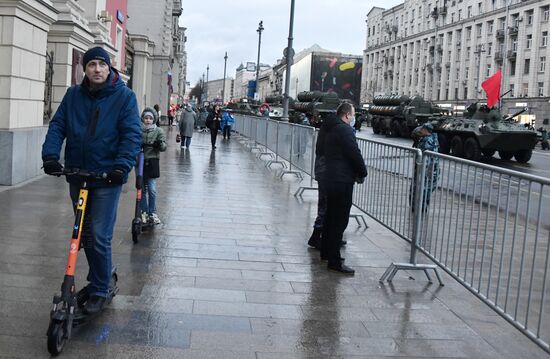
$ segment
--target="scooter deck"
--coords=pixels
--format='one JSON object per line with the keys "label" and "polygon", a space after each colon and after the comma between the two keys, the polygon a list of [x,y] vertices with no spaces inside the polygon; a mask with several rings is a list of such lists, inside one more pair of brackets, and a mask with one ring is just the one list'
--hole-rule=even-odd
{"label": "scooter deck", "polygon": [[[75,311],[73,319],[73,327],[83,324],[100,314],[102,311],[92,315],[84,313],[83,306],[84,308],[84,303],[80,304],[82,305],[78,305]],[[105,306],[109,305],[114,297],[118,293],[119,289],[116,285],[114,287],[110,288],[106,302],[105,301]]]}

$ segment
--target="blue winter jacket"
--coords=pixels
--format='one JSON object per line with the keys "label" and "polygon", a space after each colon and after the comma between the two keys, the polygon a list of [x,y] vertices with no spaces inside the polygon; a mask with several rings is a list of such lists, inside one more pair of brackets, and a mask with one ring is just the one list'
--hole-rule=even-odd
{"label": "blue winter jacket", "polygon": [[229,126],[231,127],[233,126],[235,122],[235,118],[233,116],[230,112],[224,111],[222,116],[221,123],[221,127],[222,131],[225,127],[225,126]]}
{"label": "blue winter jacket", "polygon": [[[85,78],[82,84],[73,86],[68,89],[49,126],[45,141],[42,148],[42,160],[59,160],[63,142],[66,138],[65,157],[65,167],[82,169],[98,173],[107,173],[116,168],[124,171],[126,183],[128,173],[133,167],[141,145],[141,125],[138,107],[135,95],[122,81],[117,71],[113,69],[110,74],[104,87],[99,90],[92,92],[86,84],[88,80]],[[106,184],[94,183],[93,187],[104,186]]]}

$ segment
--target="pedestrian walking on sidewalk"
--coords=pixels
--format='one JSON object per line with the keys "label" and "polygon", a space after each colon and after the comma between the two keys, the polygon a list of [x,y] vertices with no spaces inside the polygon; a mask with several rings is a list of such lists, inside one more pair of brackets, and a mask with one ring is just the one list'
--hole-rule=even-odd
{"label": "pedestrian walking on sidewalk", "polygon": [[221,123],[221,127],[223,135],[223,138],[229,140],[231,135],[231,130],[235,122],[235,119],[231,112],[231,109],[226,109],[223,111],[223,115]]}
{"label": "pedestrian walking on sidewalk", "polygon": [[143,190],[141,202],[142,218],[143,223],[148,223],[149,219],[155,224],[160,224],[161,222],[157,214],[156,208],[157,188],[156,179],[160,177],[160,152],[165,151],[167,147],[166,142],[166,137],[164,131],[159,127],[155,125],[156,120],[158,115],[153,108],[145,108],[141,116],[143,122],[142,139],[142,144],[144,153]]}
{"label": "pedestrian walking on sidewalk", "polygon": [[211,141],[212,149],[216,149],[216,143],[218,132],[221,127],[221,122],[222,114],[219,105],[215,105],[213,110],[208,116],[206,120],[206,126],[209,128],[211,136]]}
{"label": "pedestrian walking on sidewalk", "polygon": [[[50,123],[42,150],[43,169],[46,174],[60,173],[64,166],[59,162],[61,148],[65,141],[65,152],[64,159],[66,168],[83,170],[96,173],[107,173],[107,182],[99,181],[89,183],[90,192],[88,198],[87,218],[91,220],[91,229],[94,245],[90,248],[84,248],[89,267],[88,278],[88,289],[90,296],[83,308],[88,315],[99,312],[105,304],[108,294],[112,272],[112,255],[111,244],[116,218],[116,214],[122,186],[127,180],[129,171],[134,167],[141,143],[141,131],[139,111],[134,92],[125,85],[116,69],[111,66],[109,54],[99,46],[88,50],[83,57],[83,65],[85,76],[81,84],[70,87],[63,98],[60,105]],[[70,194],[74,207],[79,201],[80,179],[68,176]]]}
{"label": "pedestrian walking on sidewalk", "polygon": [[160,127],[160,121],[162,114],[161,116],[161,111],[159,105],[157,104],[156,103],[153,107],[157,113],[157,119],[155,124],[159,127]]}
{"label": "pedestrian walking on sidewalk", "polygon": [[326,211],[321,240],[321,260],[328,260],[327,269],[346,274],[354,274],[354,270],[344,264],[344,259],[340,254],[340,249],[344,232],[348,224],[352,201],[353,189],[355,182],[362,183],[367,175],[367,171],[362,154],[359,149],[352,124],[354,120],[355,112],[354,107],[348,103],[343,103],[337,108],[336,117],[330,118],[323,122],[320,131],[316,151],[319,155],[324,156],[326,169],[322,180],[326,188]]}
{"label": "pedestrian walking on sidewalk", "polygon": [[197,117],[195,113],[192,109],[190,105],[186,105],[180,116],[180,119],[178,124],[181,138],[181,147],[189,149],[194,130],[196,123],[196,119]]}

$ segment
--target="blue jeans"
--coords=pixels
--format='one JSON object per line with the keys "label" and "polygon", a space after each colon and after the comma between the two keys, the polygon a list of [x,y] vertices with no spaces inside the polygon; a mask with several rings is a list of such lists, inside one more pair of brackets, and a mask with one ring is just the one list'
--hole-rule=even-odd
{"label": "blue jeans", "polygon": [[190,146],[191,140],[193,138],[189,137],[186,137],[182,136],[181,142],[181,146],[186,146],[188,148]]}
{"label": "blue jeans", "polygon": [[[120,197],[122,186],[112,186],[114,187],[97,188],[91,189],[88,198],[88,204],[85,215],[91,219],[92,232],[94,240],[93,248],[85,248],[85,252],[89,267],[87,279],[90,283],[88,292],[92,295],[107,297],[111,279],[112,271],[112,255],[111,244],[116,218],[118,202]],[[78,185],[70,184],[70,194],[73,204],[76,205],[80,189]]]}
{"label": "blue jeans", "polygon": [[143,184],[144,184],[141,202],[141,211],[149,214],[156,213],[156,202],[157,192],[156,179],[144,177],[143,180]]}

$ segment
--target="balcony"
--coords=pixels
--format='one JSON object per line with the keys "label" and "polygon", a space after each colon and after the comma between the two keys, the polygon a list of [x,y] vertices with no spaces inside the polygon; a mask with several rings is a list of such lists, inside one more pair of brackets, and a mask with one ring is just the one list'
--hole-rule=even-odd
{"label": "balcony", "polygon": [[182,1],[180,0],[173,0],[172,15],[175,16],[181,16],[182,12]]}
{"label": "balcony", "polygon": [[443,48],[441,44],[438,44],[436,47],[437,52],[441,53],[443,52]]}
{"label": "balcony", "polygon": [[495,51],[494,59],[497,61],[502,61],[504,56],[503,52],[501,51],[497,51],[496,53]]}
{"label": "balcony", "polygon": [[435,50],[435,46],[434,45],[430,45],[432,46],[429,46],[429,51],[432,55],[433,54]]}
{"label": "balcony", "polygon": [[517,55],[517,51],[515,50],[509,50],[507,53],[507,58],[510,59],[515,59]]}
{"label": "balcony", "polygon": [[426,67],[427,71],[431,73],[433,72],[433,64],[429,63],[426,65]]}
{"label": "balcony", "polygon": [[515,36],[518,35],[519,30],[517,26],[513,26],[508,28],[509,33],[511,36]]}
{"label": "balcony", "polygon": [[504,39],[505,35],[505,31],[504,29],[500,29],[496,31],[496,38],[499,39]]}

